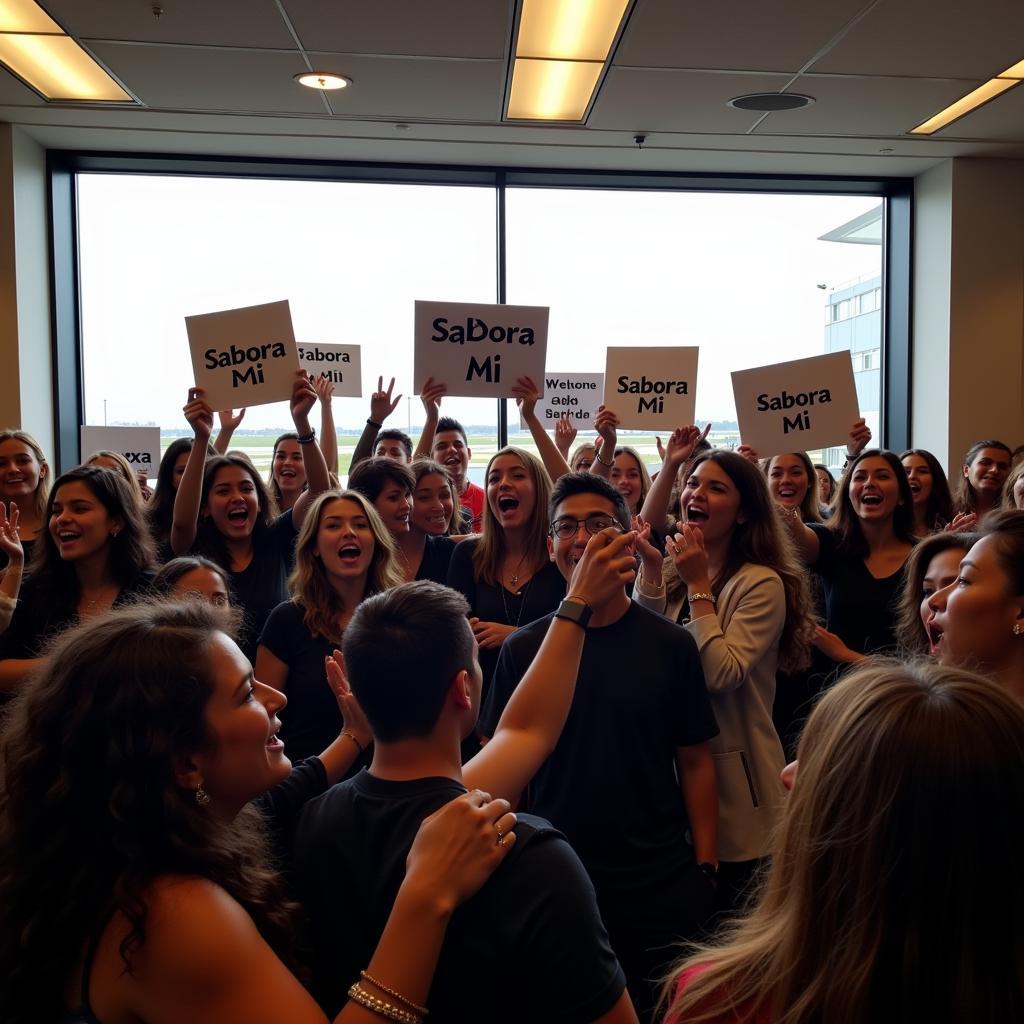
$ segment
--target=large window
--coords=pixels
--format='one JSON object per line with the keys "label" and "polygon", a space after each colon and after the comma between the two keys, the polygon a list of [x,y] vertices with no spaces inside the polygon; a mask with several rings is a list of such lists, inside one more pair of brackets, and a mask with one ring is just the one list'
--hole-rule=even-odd
{"label": "large window", "polygon": [[[491,185],[434,184],[112,173],[77,174],[82,411],[88,424],[160,424],[166,444],[187,430],[181,411],[192,376],[183,319],[186,315],[288,298],[299,340],[361,344],[364,398],[334,400],[343,472],[379,376],[395,378],[403,399],[388,423],[417,435],[424,413],[412,390],[412,301],[423,298],[494,302],[503,290],[507,303],[551,306],[548,371],[603,371],[607,345],[698,345],[700,349],[696,418],[714,423],[713,439],[722,444],[738,443],[730,371],[846,348],[852,352],[863,413],[881,436],[885,189],[857,195],[718,191],[504,186],[496,174]],[[465,423],[472,439],[475,479],[501,439],[499,408],[493,401],[450,398],[442,409]],[[284,405],[250,409],[234,441],[265,469],[273,437],[290,426]],[[874,212],[878,227],[872,244],[843,242],[842,226]],[[533,447],[510,401],[505,410],[511,442]],[[639,434],[629,438],[652,464],[657,461],[655,438]]]}

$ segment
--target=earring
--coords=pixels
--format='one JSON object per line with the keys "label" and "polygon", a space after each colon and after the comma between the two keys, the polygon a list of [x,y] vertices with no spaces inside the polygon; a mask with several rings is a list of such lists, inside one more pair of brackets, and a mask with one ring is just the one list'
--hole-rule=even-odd
{"label": "earring", "polygon": [[1015,623],[1012,631],[1014,636],[1020,636],[1024,631],[1019,623]]}
{"label": "earring", "polygon": [[201,784],[196,786],[195,796],[195,800],[198,805],[205,806],[210,803],[210,796],[203,788]]}

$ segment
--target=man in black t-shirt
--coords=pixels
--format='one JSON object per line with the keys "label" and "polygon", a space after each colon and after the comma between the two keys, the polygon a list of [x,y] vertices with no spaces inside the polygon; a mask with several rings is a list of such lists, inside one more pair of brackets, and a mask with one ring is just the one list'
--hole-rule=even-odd
{"label": "man in black t-shirt", "polygon": [[[685,629],[633,603],[622,586],[590,616],[571,712],[555,749],[536,776],[528,791],[528,806],[564,832],[593,879],[602,915],[641,1019],[652,1014],[659,982],[679,954],[678,942],[700,937],[714,910],[718,807],[714,767],[707,741],[718,732],[706,690],[697,647]],[[591,532],[614,522],[628,529],[628,511],[620,494],[593,474],[568,474],[556,483],[551,500],[551,556],[567,579],[584,550]],[[536,655],[551,618],[545,616],[505,639],[479,729],[484,736],[492,735],[504,709]]]}
{"label": "man in black t-shirt", "polygon": [[[522,688],[531,692],[508,711],[487,750],[462,767],[459,744],[477,722],[481,675],[463,596],[426,580],[402,585],[361,603],[346,629],[343,647],[350,682],[374,734],[374,758],[370,770],[339,784],[305,808],[295,837],[295,883],[313,927],[314,993],[330,1017],[343,1005],[346,991],[371,958],[403,878],[407,853],[423,818],[474,785],[501,797],[520,789],[553,747],[569,705],[588,607],[633,574],[627,548],[610,530],[592,549],[603,548],[603,573],[577,572],[561,614],[553,622],[537,664]],[[432,1021],[637,1024],[622,972],[609,944],[588,875],[563,836],[542,819],[522,815],[511,852],[480,891],[452,914],[428,1002]]]}

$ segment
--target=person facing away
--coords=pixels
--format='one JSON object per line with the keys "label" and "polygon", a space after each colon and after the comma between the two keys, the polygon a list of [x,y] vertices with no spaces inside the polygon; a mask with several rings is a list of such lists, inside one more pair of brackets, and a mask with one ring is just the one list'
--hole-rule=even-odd
{"label": "person facing away", "polygon": [[[708,741],[718,733],[695,642],[683,628],[633,602],[622,585],[592,612],[586,634],[573,704],[559,742],[530,785],[528,807],[563,830],[593,879],[601,912],[641,1019],[650,1017],[657,995],[657,982],[671,963],[677,942],[698,937],[716,910],[714,877],[717,867],[718,801],[714,765]],[[623,494],[592,473],[564,475],[556,484],[551,497],[549,556],[568,579],[592,534],[608,528],[625,533],[631,524]],[[551,616],[525,626],[504,641],[479,730],[490,737],[539,649]]]}
{"label": "person facing away", "polygon": [[[541,719],[555,725],[542,750],[532,743],[530,756],[515,758],[529,767],[512,777],[493,770],[516,742],[513,707],[489,746],[462,768],[459,745],[476,724],[482,678],[464,597],[430,581],[413,581],[368,599],[355,612],[344,635],[343,652],[351,684],[375,737],[372,768],[332,788],[305,808],[296,833],[294,856],[297,891],[311,921],[314,993],[327,1012],[332,1014],[377,942],[405,870],[406,855],[420,821],[473,786],[486,783],[497,790],[524,785],[553,746],[568,707],[583,637],[575,618],[554,620],[542,657],[544,678],[534,672],[524,686],[547,707]],[[432,1022],[590,1022],[636,1024],[623,973],[609,944],[587,873],[564,837],[543,819],[521,814],[512,851],[487,884],[452,916],[428,1002]],[[587,589],[572,591],[564,604],[579,609],[599,600]],[[609,536],[607,550],[625,550]],[[629,553],[622,560],[632,575]]]}

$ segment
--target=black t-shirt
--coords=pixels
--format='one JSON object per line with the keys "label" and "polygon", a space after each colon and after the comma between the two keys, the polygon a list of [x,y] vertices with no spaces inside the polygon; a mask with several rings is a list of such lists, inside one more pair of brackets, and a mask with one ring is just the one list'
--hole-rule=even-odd
{"label": "black t-shirt", "polygon": [[[509,592],[501,583],[489,584],[475,579],[473,558],[479,538],[471,538],[457,544],[450,563],[447,585],[463,594],[470,605],[470,614],[484,621],[496,622],[521,627],[557,609],[566,592],[566,583],[555,563],[548,562],[516,593]],[[498,659],[499,649],[480,649],[479,661],[483,675],[483,698],[486,698]]]}
{"label": "black t-shirt", "polygon": [[905,581],[905,563],[898,571],[887,577],[879,579],[871,575],[862,556],[852,555],[839,550],[836,532],[821,524],[807,524],[819,539],[819,557],[813,567],[821,579],[824,591],[826,628],[837,635],[853,650],[865,654],[878,653],[896,646],[895,623],[897,607]]}
{"label": "black t-shirt", "polygon": [[[572,707],[558,744],[530,785],[530,810],[547,818],[566,835],[590,872],[603,904],[608,891],[654,901],[681,871],[695,862],[688,836],[688,819],[676,768],[676,749],[705,742],[718,734],[696,645],[687,630],[632,602],[626,614],[610,626],[587,629]],[[506,638],[480,724],[481,734],[492,737],[505,706],[537,652],[551,622],[551,614]]]}
{"label": "black t-shirt", "polygon": [[[516,827],[517,841],[504,861],[476,895],[456,909],[449,924],[428,1002],[431,1023],[499,1024],[592,1022],[613,1007],[626,985],[597,910],[593,888],[579,860],[564,838],[545,821],[522,814]],[[294,860],[296,885],[312,926],[313,947],[316,951],[315,994],[330,1018],[341,1008],[348,988],[370,961],[406,871],[406,856],[423,818],[466,791],[460,783],[447,778],[426,778],[402,782],[382,780],[364,771],[305,806],[296,834]]]}
{"label": "black t-shirt", "polygon": [[415,580],[427,580],[446,585],[449,567],[456,544],[450,537],[444,536],[435,537],[427,536],[422,559]]}
{"label": "black t-shirt", "polygon": [[[288,666],[289,673],[285,690],[289,704],[277,714],[282,724],[279,735],[284,743],[287,756],[294,761],[318,755],[337,737],[342,725],[342,718],[335,697],[326,679],[324,660],[339,645],[321,636],[314,637],[303,620],[304,609],[293,601],[285,601],[276,607],[267,619],[258,642]],[[364,759],[357,760],[354,770],[362,766]]]}

